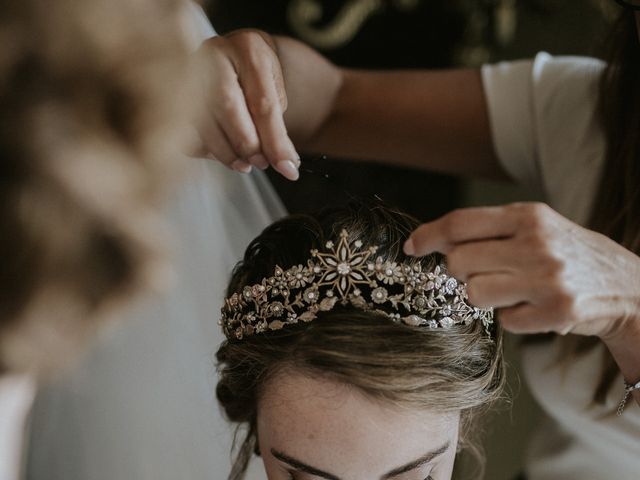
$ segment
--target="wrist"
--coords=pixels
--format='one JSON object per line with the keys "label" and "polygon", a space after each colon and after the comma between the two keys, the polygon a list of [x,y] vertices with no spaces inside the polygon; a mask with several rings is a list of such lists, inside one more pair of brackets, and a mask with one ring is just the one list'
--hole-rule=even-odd
{"label": "wrist", "polygon": [[637,349],[640,349],[640,316],[636,316],[632,317],[628,317],[617,321],[618,325],[605,334],[601,335],[601,340],[608,346],[610,350],[615,351],[623,348],[627,346],[633,346]]}
{"label": "wrist", "polygon": [[[627,315],[615,321],[615,326],[608,330],[606,334],[600,335],[601,340],[609,347],[616,348],[634,341],[640,341],[640,305],[637,311],[632,315]],[[636,343],[637,347],[640,343]]]}
{"label": "wrist", "polygon": [[[640,381],[640,318],[636,317],[626,320],[622,328],[618,329],[615,333],[602,339],[616,361],[626,382],[634,384]],[[639,392],[633,392],[636,397]]]}
{"label": "wrist", "polygon": [[316,149],[317,137],[335,115],[338,100],[344,81],[344,72],[318,53],[301,42],[288,37],[274,36],[273,39],[282,71],[288,103],[288,107],[285,113],[285,120],[288,132],[297,147],[308,152],[324,153],[324,148]]}

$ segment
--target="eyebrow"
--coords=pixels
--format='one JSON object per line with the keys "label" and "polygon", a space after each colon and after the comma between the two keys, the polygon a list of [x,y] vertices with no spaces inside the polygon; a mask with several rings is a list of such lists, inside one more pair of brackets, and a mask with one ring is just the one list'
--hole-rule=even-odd
{"label": "eyebrow", "polygon": [[[450,446],[449,441],[447,443],[436,449],[427,453],[421,457],[409,463],[394,469],[385,474],[380,478],[383,480],[388,480],[418,468],[430,462],[448,450]],[[328,480],[341,480],[337,476],[306,464],[286,454],[271,448],[272,455],[277,459],[285,463],[294,468],[298,471],[322,478]]]}
{"label": "eyebrow", "polygon": [[427,453],[421,457],[409,463],[395,469],[389,472],[382,476],[382,480],[388,480],[418,468],[430,462],[448,450],[450,446],[450,442],[448,442],[436,449]]}
{"label": "eyebrow", "polygon": [[316,468],[308,465],[283,453],[278,451],[272,448],[271,450],[272,455],[279,460],[289,465],[299,471],[322,478],[329,480],[340,480],[339,477]]}

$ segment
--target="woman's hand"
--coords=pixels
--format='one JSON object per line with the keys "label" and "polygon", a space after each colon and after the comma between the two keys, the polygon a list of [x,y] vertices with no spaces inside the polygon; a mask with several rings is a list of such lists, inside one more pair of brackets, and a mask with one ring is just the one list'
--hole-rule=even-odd
{"label": "woman's hand", "polygon": [[[466,282],[470,303],[482,307],[496,307],[501,325],[506,329],[516,333],[541,333],[545,332],[570,333],[600,337],[607,346],[627,381],[634,384],[640,380],[640,258],[607,237],[581,227],[563,217],[544,204],[529,203],[497,207],[465,209],[453,212],[434,222],[422,225],[414,232],[405,244],[405,253],[420,256],[437,250],[447,255],[450,273]],[[640,391],[635,391],[633,396],[640,404]]]}
{"label": "woman's hand", "polygon": [[[198,129],[207,154],[237,171],[248,172],[252,166],[264,169],[270,165],[287,178],[297,180],[300,157],[288,132],[290,128],[303,140],[313,135],[327,116],[339,85],[339,71],[311,49],[292,39],[276,38],[258,30],[240,30],[224,36],[214,37],[203,44],[198,53],[204,66],[201,77],[204,91],[203,116]],[[295,108],[288,107],[295,102]]]}
{"label": "woman's hand", "polygon": [[640,258],[607,237],[581,227],[563,217],[544,204],[529,203],[495,207],[458,210],[434,222],[423,225],[415,231],[405,245],[405,252],[419,257],[436,250],[447,255],[450,273],[468,283],[469,302],[480,307],[496,307],[502,325],[508,330],[518,333],[534,333],[551,332],[599,336],[606,341],[616,342],[631,332],[637,332],[640,324]]}
{"label": "woman's hand", "polygon": [[249,171],[252,165],[263,169],[270,165],[290,179],[297,179],[299,159],[296,149],[343,158],[371,160],[459,175],[471,175],[490,178],[507,178],[495,155],[492,144],[487,110],[480,72],[476,70],[422,71],[376,71],[340,69],[301,42],[285,37],[274,37],[256,30],[242,30],[205,41],[199,52],[204,68],[201,77],[203,114],[199,129],[206,153],[238,171]]}

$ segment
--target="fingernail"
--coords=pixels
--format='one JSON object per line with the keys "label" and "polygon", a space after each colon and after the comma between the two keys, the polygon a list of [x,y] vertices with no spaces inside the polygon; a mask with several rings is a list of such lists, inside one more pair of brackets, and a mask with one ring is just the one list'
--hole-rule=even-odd
{"label": "fingernail", "polygon": [[248,158],[248,162],[252,165],[262,170],[264,170],[268,168],[269,164],[268,160],[261,154],[256,154]]}
{"label": "fingernail", "polygon": [[276,169],[283,175],[290,180],[297,180],[299,177],[299,172],[294,162],[290,160],[284,160],[286,161],[281,161],[276,164]]}
{"label": "fingernail", "polygon": [[243,160],[236,160],[231,164],[231,168],[236,171],[243,173],[250,173],[252,169],[252,166],[245,161]]}
{"label": "fingernail", "polygon": [[404,243],[403,250],[406,255],[413,256],[415,253],[415,247],[412,239],[410,238]]}

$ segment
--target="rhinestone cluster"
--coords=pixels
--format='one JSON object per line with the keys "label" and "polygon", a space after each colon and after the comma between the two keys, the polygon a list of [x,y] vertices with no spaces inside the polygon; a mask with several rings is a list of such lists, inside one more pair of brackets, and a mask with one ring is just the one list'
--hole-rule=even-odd
{"label": "rhinestone cluster", "polygon": [[306,265],[297,265],[287,269],[276,266],[273,276],[262,280],[260,284],[245,287],[225,300],[220,323],[228,339],[239,339],[257,333],[282,329],[286,325],[314,321],[319,312],[330,311],[338,304],[383,314],[394,321],[413,326],[447,329],[457,325],[480,321],[488,333],[494,317],[493,309],[479,309],[468,304],[465,285],[445,273],[444,267],[439,265],[430,271],[423,271],[420,263],[408,264],[385,261],[380,257],[374,258],[378,247],[373,246],[365,248],[359,239],[350,244],[348,232],[343,230],[337,244],[331,241],[325,243],[326,251],[312,250]]}

